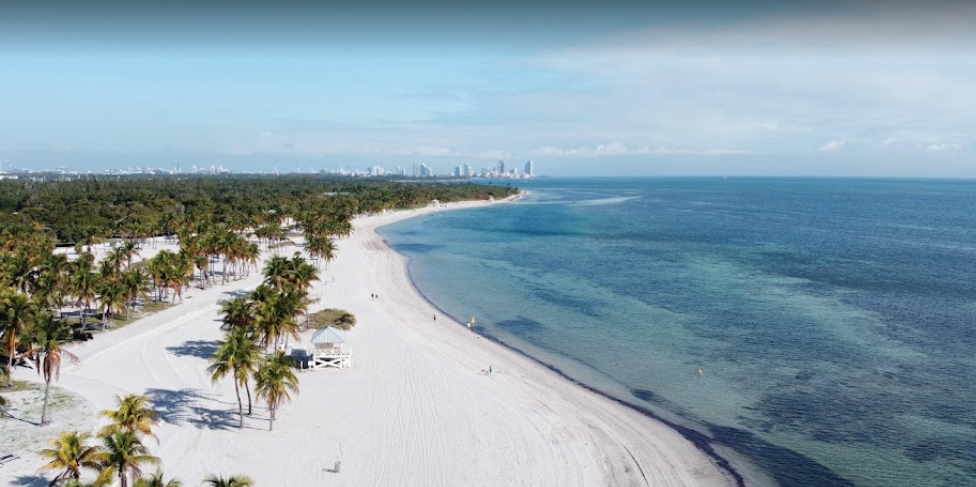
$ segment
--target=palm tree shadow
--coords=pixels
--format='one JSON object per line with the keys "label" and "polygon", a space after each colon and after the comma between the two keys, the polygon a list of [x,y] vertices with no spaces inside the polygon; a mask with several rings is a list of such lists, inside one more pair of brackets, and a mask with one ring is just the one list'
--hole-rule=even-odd
{"label": "palm tree shadow", "polygon": [[11,480],[11,485],[21,487],[30,487],[34,486],[38,487],[50,485],[50,480],[38,475],[22,475]]}
{"label": "palm tree shadow", "polygon": [[183,345],[167,347],[166,350],[178,356],[189,356],[201,358],[210,358],[217,350],[216,342],[203,340],[191,340],[183,343]]}
{"label": "palm tree shadow", "polygon": [[199,389],[184,388],[179,390],[167,389],[147,389],[146,394],[151,400],[161,422],[177,425],[191,424],[199,429],[224,430],[236,428],[237,420],[236,411],[210,407],[211,404],[221,402],[203,394]]}
{"label": "palm tree shadow", "polygon": [[28,424],[35,426],[40,426],[40,423],[21,418],[14,415],[9,412],[9,410],[4,409],[2,414],[0,414],[0,419],[7,419],[19,421]]}

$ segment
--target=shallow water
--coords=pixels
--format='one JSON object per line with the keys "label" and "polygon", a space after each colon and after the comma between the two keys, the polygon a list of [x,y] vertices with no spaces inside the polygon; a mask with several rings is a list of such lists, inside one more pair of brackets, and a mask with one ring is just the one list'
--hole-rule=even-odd
{"label": "shallow water", "polygon": [[480,331],[557,367],[577,379],[703,433],[747,458],[784,486],[976,485],[976,283],[976,183],[943,181],[772,179],[537,180],[521,186],[533,192],[523,203],[420,217],[380,229],[392,246],[410,257],[410,273],[417,287],[438,307],[462,322],[475,315]]}

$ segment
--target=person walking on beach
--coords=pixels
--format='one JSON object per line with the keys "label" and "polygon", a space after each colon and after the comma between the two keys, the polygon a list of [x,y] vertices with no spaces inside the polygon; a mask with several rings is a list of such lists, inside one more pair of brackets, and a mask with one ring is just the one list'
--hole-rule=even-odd
{"label": "person walking on beach", "polygon": [[493,367],[490,363],[488,371],[489,376],[493,374]]}
{"label": "person walking on beach", "polygon": [[433,321],[436,321],[436,314],[434,314],[433,317]]}

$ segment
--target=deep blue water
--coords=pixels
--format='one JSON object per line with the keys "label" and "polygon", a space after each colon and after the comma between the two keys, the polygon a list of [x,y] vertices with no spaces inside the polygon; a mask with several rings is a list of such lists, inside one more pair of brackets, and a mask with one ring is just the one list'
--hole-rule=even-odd
{"label": "deep blue water", "polygon": [[414,218],[380,230],[393,247],[408,256],[414,285],[437,306],[461,322],[476,316],[479,330],[616,397],[651,410],[675,424],[702,432],[754,483],[793,486],[957,486],[976,484],[976,182],[911,180],[717,179],[614,179],[533,181],[520,186],[533,192],[523,203]]}

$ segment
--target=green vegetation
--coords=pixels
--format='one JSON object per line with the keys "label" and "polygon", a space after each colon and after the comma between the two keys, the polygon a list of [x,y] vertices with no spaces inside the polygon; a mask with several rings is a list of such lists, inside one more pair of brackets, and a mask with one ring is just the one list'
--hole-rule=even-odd
{"label": "green vegetation", "polygon": [[[113,423],[100,430],[97,438],[102,444],[92,444],[88,441],[94,439],[90,433],[70,431],[61,433],[59,437],[49,442],[50,447],[40,452],[41,457],[49,461],[40,468],[40,472],[59,472],[50,485],[78,486],[82,485],[99,486],[109,486],[116,477],[122,487],[128,486],[131,479],[138,485],[147,485],[141,482],[143,465],[159,465],[159,459],[151,455],[142,441],[143,436],[153,436],[152,428],[156,425],[156,415],[147,396],[128,395],[117,397],[118,409],[102,411],[102,415],[111,419]],[[93,471],[97,476],[93,482],[81,483],[82,471]],[[162,481],[161,471],[148,479]]]}
{"label": "green vegetation", "polygon": [[[275,252],[294,245],[287,237],[302,234],[309,262],[302,261],[295,271],[313,275],[296,276],[297,281],[314,282],[316,270],[336,257],[334,239],[350,235],[354,215],[426,205],[434,199],[444,202],[475,199],[502,198],[516,193],[515,188],[468,184],[399,183],[387,180],[336,179],[313,176],[262,177],[258,176],[182,177],[94,177],[71,181],[49,180],[0,180],[0,344],[10,372],[15,361],[31,360],[44,367],[45,380],[56,379],[62,357],[72,357],[56,343],[85,337],[89,316],[97,316],[102,329],[131,322],[134,317],[178,301],[190,284],[203,288],[246,276],[255,268],[262,247]],[[313,302],[301,286],[286,289],[271,281],[250,296],[258,311],[254,317],[261,345],[276,345],[282,336],[295,336],[299,312],[310,326],[307,310]],[[143,248],[178,238],[178,251],[162,250],[145,262],[133,262]],[[102,241],[113,244],[98,263],[91,246]],[[57,245],[74,247],[74,258],[55,251]],[[81,308],[77,316],[63,313],[66,307]],[[290,260],[276,256],[276,267]],[[12,373],[0,378],[9,387]],[[354,321],[344,320],[335,326],[350,326]]]}
{"label": "green vegetation", "polygon": [[290,392],[298,392],[298,380],[294,370],[294,363],[291,357],[285,356],[283,352],[277,352],[263,361],[255,374],[256,383],[255,390],[259,398],[264,398],[269,406],[270,414],[269,430],[273,430],[273,426],[277,410],[281,404],[291,399]]}
{"label": "green vegetation", "polygon": [[354,315],[345,310],[337,309],[324,309],[308,316],[308,328],[319,329],[333,327],[343,330],[348,330],[356,325],[356,319]]}
{"label": "green vegetation", "polygon": [[[208,368],[214,381],[230,373],[234,378],[242,420],[243,404],[238,387],[244,385],[251,410],[250,380],[254,380],[256,395],[269,405],[271,430],[279,406],[299,390],[291,359],[278,352],[260,357],[260,348],[277,350],[282,337],[297,336],[300,314],[308,326],[328,321],[330,326],[350,327],[356,319],[348,312],[309,314],[309,288],[318,278],[318,269],[335,258],[335,239],[351,235],[354,215],[425,206],[435,199],[445,202],[506,197],[516,193],[515,188],[465,184],[431,184],[300,176],[180,177],[91,177],[78,180],[0,180],[0,346],[7,362],[0,372],[0,382],[14,390],[25,385],[12,381],[15,361],[31,360],[45,380],[45,403],[40,422],[46,422],[47,401],[56,406],[63,398],[50,394],[52,380],[56,380],[63,360],[74,358],[62,345],[68,340],[81,339],[89,316],[97,315],[103,327],[131,322],[130,310],[142,307],[142,315],[176,302],[192,283],[202,288],[247,276],[256,266],[261,251],[293,246],[291,239],[302,235],[309,262],[297,251],[293,257],[272,256],[264,270],[264,283],[245,297],[224,302],[224,327],[229,331]],[[118,409],[102,412],[114,421],[94,438],[88,433],[64,432],[41,453],[48,462],[40,470],[59,472],[52,486],[107,486],[116,481],[122,486],[179,486],[178,480],[164,482],[162,472],[144,477],[142,467],[159,463],[141,440],[155,428],[156,416],[147,397],[119,396]],[[176,238],[180,245],[178,251],[162,250],[145,262],[133,262],[143,248]],[[253,484],[246,476],[207,478],[208,485],[243,487]],[[111,241],[111,248],[97,265],[92,245]],[[73,246],[74,258],[55,252],[57,246]],[[81,307],[81,316],[65,315],[64,307]],[[81,482],[82,471],[97,474],[93,481]]]}
{"label": "green vegetation", "polygon": [[297,253],[291,259],[275,255],[268,260],[263,271],[264,282],[245,297],[238,297],[222,303],[223,327],[227,332],[225,340],[218,342],[218,349],[210,359],[208,370],[214,382],[228,375],[233,375],[240,419],[239,427],[243,427],[243,404],[240,392],[241,385],[248,393],[248,414],[251,414],[250,378],[254,377],[257,396],[266,400],[270,411],[269,428],[273,428],[277,408],[283,402],[290,399],[290,392],[298,392],[298,380],[294,373],[292,359],[279,352],[261,358],[261,349],[267,350],[273,345],[276,351],[282,336],[298,337],[298,313],[305,313],[308,322],[307,308],[311,303],[308,291],[314,281],[318,281],[318,270]]}
{"label": "green vegetation", "polygon": [[[258,227],[270,217],[281,221],[287,217],[308,223],[305,214],[350,216],[390,209],[406,209],[428,205],[433,198],[443,202],[506,197],[516,192],[511,187],[471,184],[399,183],[387,180],[361,180],[310,175],[283,176],[169,177],[95,177],[69,181],[0,180],[0,227],[18,231],[26,229],[53,233],[59,243],[89,245],[110,238],[156,238],[174,234],[181,225],[195,221],[233,228]],[[348,220],[329,218],[338,235]],[[271,231],[266,237],[281,239],[286,233]]]}
{"label": "green vegetation", "polygon": [[227,477],[217,476],[212,476],[205,480],[205,484],[209,487],[249,487],[253,486],[253,482],[248,476],[232,475]]}
{"label": "green vegetation", "polygon": [[214,383],[228,374],[232,374],[234,378],[235,390],[239,407],[239,428],[243,428],[243,405],[240,393],[240,387],[243,386],[248,392],[248,414],[252,414],[249,384],[250,378],[257,370],[260,359],[260,348],[253,337],[253,332],[244,327],[233,327],[227,334],[227,340],[218,342],[218,350],[210,359],[210,365],[207,369]]}

